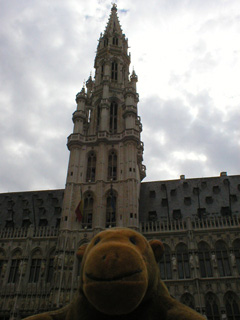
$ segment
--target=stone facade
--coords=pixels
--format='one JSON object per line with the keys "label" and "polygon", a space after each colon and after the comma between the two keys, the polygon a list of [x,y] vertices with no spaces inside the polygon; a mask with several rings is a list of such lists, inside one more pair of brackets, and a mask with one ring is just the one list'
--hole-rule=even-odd
{"label": "stone facade", "polygon": [[104,229],[116,226],[130,227],[138,230],[149,239],[155,238],[163,241],[165,248],[165,254],[159,265],[161,275],[173,296],[205,315],[210,319],[240,319],[240,279],[240,175],[232,176],[222,173],[219,177],[187,179],[182,175],[179,180],[140,183],[145,176],[145,167],[142,163],[143,145],[140,139],[142,127],[137,108],[138,96],[136,89],[137,76],[134,70],[129,78],[130,57],[127,40],[121,29],[117,15],[117,7],[113,5],[105,32],[100,37],[95,62],[95,76],[93,81],[91,76],[76,97],[77,108],[73,115],[74,131],[68,138],[68,147],[70,154],[65,190],[55,190],[11,193],[0,194],[0,319],[21,319],[28,315],[61,307],[71,300],[77,289],[80,265],[75,254],[80,244],[89,242],[94,235]]}

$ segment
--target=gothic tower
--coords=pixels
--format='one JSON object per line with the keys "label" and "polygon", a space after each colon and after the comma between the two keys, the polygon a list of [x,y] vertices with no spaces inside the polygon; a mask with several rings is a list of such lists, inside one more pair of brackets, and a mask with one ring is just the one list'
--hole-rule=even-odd
{"label": "gothic tower", "polygon": [[[130,53],[128,55],[128,40],[122,32],[117,13],[117,8],[114,3],[104,34],[100,35],[94,66],[95,74],[94,79],[90,76],[82,90],[76,96],[77,109],[73,114],[74,132],[69,136],[67,145],[70,152],[70,156],[63,205],[63,210],[61,222],[61,230],[72,230],[87,229],[100,230],[108,227],[119,226],[138,228],[139,201],[141,180],[145,177],[145,167],[142,163],[143,143],[139,140],[142,127],[137,107],[139,97],[136,91],[137,76],[134,70],[129,78]],[[78,220],[75,211],[78,206],[79,213]]]}

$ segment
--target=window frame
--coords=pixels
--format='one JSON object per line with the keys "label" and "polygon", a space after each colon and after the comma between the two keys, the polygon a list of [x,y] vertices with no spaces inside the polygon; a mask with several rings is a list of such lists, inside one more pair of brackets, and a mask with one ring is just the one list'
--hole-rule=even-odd
{"label": "window frame", "polygon": [[188,249],[186,245],[187,244],[181,243],[177,245],[176,250],[177,267],[178,271],[178,278],[181,279],[187,279],[191,278],[191,272],[190,270],[189,255]]}
{"label": "window frame", "polygon": [[96,166],[97,160],[96,153],[91,151],[91,152],[88,153],[87,162],[86,180],[86,182],[95,182],[96,176]]}

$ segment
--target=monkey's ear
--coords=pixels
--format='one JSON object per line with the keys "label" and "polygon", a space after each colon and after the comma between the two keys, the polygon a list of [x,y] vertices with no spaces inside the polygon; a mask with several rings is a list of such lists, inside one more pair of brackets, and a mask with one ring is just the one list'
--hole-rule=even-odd
{"label": "monkey's ear", "polygon": [[152,248],[156,261],[159,262],[163,255],[164,251],[164,247],[163,243],[159,240],[153,239],[155,240],[150,240],[149,243]]}
{"label": "monkey's ear", "polygon": [[78,261],[82,261],[82,259],[86,250],[86,249],[88,245],[89,244],[84,243],[86,244],[81,245],[78,249],[76,254],[78,259],[80,260]]}

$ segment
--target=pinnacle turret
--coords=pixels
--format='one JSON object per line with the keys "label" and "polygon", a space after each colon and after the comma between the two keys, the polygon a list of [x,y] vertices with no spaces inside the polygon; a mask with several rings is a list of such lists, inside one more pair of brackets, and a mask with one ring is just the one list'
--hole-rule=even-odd
{"label": "pinnacle turret", "polygon": [[77,93],[76,97],[76,101],[77,103],[79,99],[85,99],[86,98],[85,87],[83,86],[80,92]]}
{"label": "pinnacle turret", "polygon": [[137,76],[135,71],[134,68],[130,77],[131,80],[138,81],[138,76]]}
{"label": "pinnacle turret", "polygon": [[90,73],[90,75],[87,81],[86,80],[87,94],[88,98],[89,98],[92,92],[94,83],[92,79],[92,75]]}

